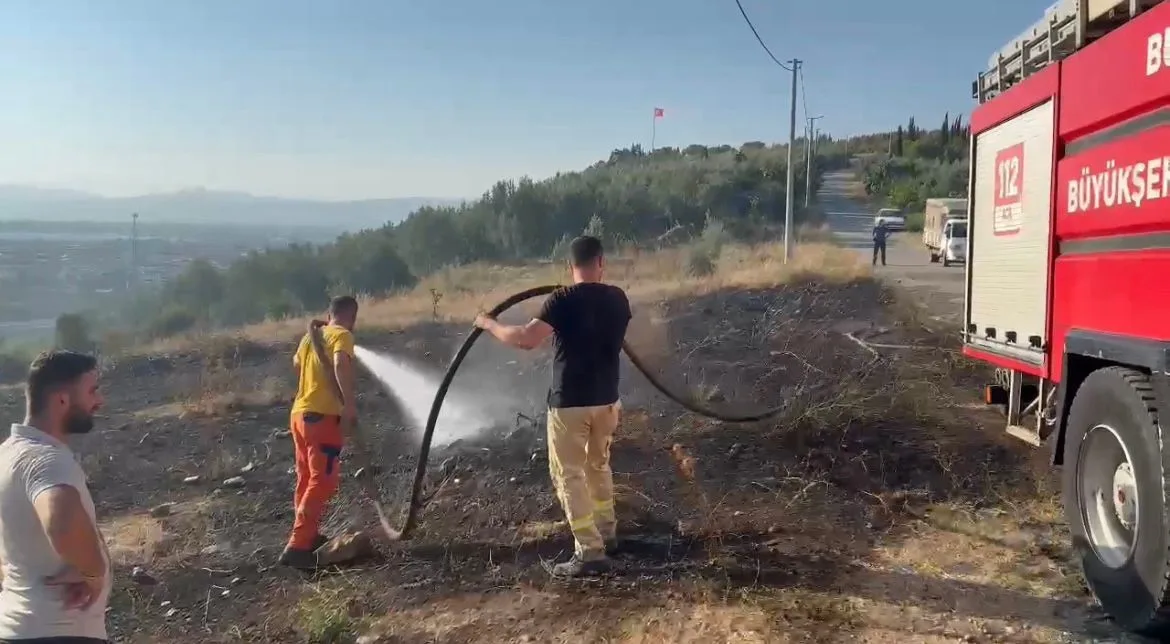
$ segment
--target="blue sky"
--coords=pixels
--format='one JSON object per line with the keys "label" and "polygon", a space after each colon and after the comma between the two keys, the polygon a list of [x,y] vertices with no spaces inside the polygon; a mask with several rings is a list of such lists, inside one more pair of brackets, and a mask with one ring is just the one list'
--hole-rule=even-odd
{"label": "blue sky", "polygon": [[[649,145],[653,107],[666,108],[657,128],[657,144],[674,146],[787,140],[790,77],[759,48],[732,0],[496,0],[4,0],[0,5],[0,182],[74,188],[115,196],[200,187],[275,195],[332,199],[404,196],[477,196],[497,179],[579,169],[633,142]],[[970,113],[970,83],[994,50],[1038,19],[1049,0],[981,0],[980,6],[943,0],[821,0],[741,0],[757,28],[778,58],[804,58],[808,107],[826,131],[841,135],[889,128],[912,114],[932,126],[948,111]]]}

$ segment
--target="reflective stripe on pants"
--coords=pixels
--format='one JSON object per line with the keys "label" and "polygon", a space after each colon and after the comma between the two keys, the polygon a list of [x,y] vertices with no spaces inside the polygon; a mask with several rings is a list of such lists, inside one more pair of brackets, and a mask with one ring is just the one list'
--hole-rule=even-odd
{"label": "reflective stripe on pants", "polygon": [[295,450],[296,486],[294,497],[295,522],[288,542],[289,548],[310,549],[319,534],[319,525],[326,506],[338,488],[340,477],[340,456],[343,444],[340,417],[313,413],[304,413],[291,416],[290,428]]}
{"label": "reflective stripe on pants", "polygon": [[547,424],[550,476],[574,537],[576,553],[585,560],[604,556],[604,541],[616,536],[612,473],[610,466],[610,449],[620,417],[621,401],[608,405],[549,409]]}

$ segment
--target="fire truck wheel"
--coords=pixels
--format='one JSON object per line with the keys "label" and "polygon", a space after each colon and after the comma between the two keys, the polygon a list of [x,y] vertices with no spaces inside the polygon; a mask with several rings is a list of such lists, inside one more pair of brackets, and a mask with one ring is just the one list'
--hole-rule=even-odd
{"label": "fire truck wheel", "polygon": [[1170,598],[1170,501],[1164,493],[1166,464],[1170,458],[1170,444],[1163,450],[1157,427],[1156,400],[1148,376],[1133,369],[1115,366],[1097,370],[1088,376],[1076,392],[1068,418],[1064,447],[1063,504],[1073,543],[1088,585],[1104,610],[1128,630],[1142,632],[1163,629],[1166,625],[1162,607]]}
{"label": "fire truck wheel", "polygon": [[938,263],[939,259],[939,254],[932,252],[930,254],[930,262],[933,263]]}

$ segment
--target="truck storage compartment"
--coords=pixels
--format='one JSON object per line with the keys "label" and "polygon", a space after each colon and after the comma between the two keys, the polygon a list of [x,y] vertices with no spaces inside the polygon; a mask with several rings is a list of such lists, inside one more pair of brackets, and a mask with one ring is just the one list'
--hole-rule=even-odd
{"label": "truck storage compartment", "polygon": [[1054,130],[1054,104],[1050,98],[1039,105],[977,135],[974,143],[973,186],[969,232],[969,252],[965,338],[972,347],[1036,365],[1043,365],[1047,340],[1047,315]]}
{"label": "truck storage compartment", "polygon": [[925,202],[923,221],[923,243],[930,251],[931,262],[937,262],[939,251],[943,249],[944,231],[945,225],[948,220],[955,219],[965,220],[968,216],[968,199],[954,198],[928,198]]}

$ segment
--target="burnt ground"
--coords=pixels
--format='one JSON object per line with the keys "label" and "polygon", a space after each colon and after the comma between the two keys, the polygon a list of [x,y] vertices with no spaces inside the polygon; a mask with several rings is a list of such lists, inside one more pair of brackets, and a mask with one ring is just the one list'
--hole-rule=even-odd
{"label": "burnt ground", "polygon": [[[619,520],[629,547],[612,575],[594,581],[552,581],[545,568],[573,548],[548,480],[540,405],[547,376],[547,350],[520,354],[481,340],[453,388],[491,398],[503,410],[493,431],[433,450],[427,492],[432,498],[411,541],[388,544],[353,564],[309,576],[273,566],[291,524],[292,462],[286,422],[293,381],[289,346],[262,346],[226,337],[190,353],[128,359],[110,366],[104,380],[108,402],[100,430],[78,441],[117,569],[116,590],[108,621],[119,642],[364,642],[909,641],[1072,641],[1094,628],[1080,581],[1069,565],[1045,456],[1002,436],[999,416],[975,404],[982,375],[949,341],[925,333],[896,298],[873,281],[843,287],[797,284],[769,290],[719,292],[640,307],[630,341],[673,384],[715,408],[743,412],[783,404],[780,416],[758,423],[726,424],[700,418],[654,392],[628,364],[623,383],[624,418],[613,452]],[[362,377],[360,411],[379,486],[400,517],[413,472],[417,441],[397,402],[370,377]],[[460,343],[467,328],[434,323],[395,333],[358,332],[359,343],[441,369]],[[377,524],[357,482],[347,476],[326,528],[334,532]],[[19,390],[0,390],[0,406],[13,419],[20,417]]]}

